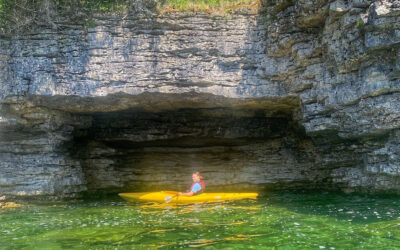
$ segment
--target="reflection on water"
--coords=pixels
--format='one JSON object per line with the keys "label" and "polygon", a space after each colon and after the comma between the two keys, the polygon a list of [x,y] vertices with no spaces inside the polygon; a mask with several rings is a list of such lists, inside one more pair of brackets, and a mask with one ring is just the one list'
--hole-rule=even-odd
{"label": "reflection on water", "polygon": [[0,249],[146,249],[167,248],[233,248],[296,249],[300,248],[319,249],[357,249],[400,248],[400,201],[398,196],[349,195],[329,192],[304,192],[286,191],[267,194],[258,200],[246,200],[230,203],[196,204],[190,205],[127,203],[116,197],[112,199],[80,202],[33,205],[0,211]]}

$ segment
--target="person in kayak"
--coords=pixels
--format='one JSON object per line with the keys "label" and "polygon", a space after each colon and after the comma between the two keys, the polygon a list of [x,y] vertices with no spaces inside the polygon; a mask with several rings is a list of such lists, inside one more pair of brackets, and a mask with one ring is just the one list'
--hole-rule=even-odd
{"label": "person in kayak", "polygon": [[202,177],[199,172],[196,172],[192,174],[192,177],[193,183],[189,191],[184,193],[180,192],[179,193],[178,195],[185,196],[192,196],[200,194],[204,192],[205,188],[205,184]]}

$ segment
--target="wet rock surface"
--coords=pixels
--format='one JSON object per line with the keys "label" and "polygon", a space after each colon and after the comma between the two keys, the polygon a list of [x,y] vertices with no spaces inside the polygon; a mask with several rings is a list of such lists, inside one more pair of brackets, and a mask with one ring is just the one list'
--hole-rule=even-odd
{"label": "wet rock surface", "polygon": [[[156,188],[184,181],[180,176],[167,175],[169,168],[186,175],[192,170],[186,163],[190,157],[222,184],[236,185],[243,182],[243,188],[253,188],[271,183],[277,187],[303,186],[334,187],[347,190],[400,192],[400,149],[399,145],[400,111],[400,25],[399,1],[374,1],[370,0],[332,1],[323,0],[310,2],[300,1],[264,1],[260,14],[240,13],[225,17],[198,13],[171,13],[160,16],[147,13],[143,16],[96,16],[92,27],[66,21],[59,23],[60,30],[44,29],[35,33],[0,39],[0,189],[2,194],[25,195],[72,195],[89,189],[116,188],[146,186]],[[235,178],[225,178],[223,174],[236,167]],[[187,117],[178,115],[182,109],[190,111]],[[155,172],[161,173],[152,178],[148,175]],[[279,124],[283,124],[282,129],[274,130]],[[218,153],[214,164],[213,151]],[[115,163],[115,157],[120,157],[119,164]],[[185,134],[192,139],[185,142]],[[121,147],[124,143],[132,148]]]}

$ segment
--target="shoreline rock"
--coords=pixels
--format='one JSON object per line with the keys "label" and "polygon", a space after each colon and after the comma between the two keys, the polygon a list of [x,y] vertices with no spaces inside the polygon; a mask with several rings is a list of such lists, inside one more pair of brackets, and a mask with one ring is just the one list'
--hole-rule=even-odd
{"label": "shoreline rock", "polygon": [[0,209],[14,208],[23,206],[24,205],[14,202],[0,202]]}

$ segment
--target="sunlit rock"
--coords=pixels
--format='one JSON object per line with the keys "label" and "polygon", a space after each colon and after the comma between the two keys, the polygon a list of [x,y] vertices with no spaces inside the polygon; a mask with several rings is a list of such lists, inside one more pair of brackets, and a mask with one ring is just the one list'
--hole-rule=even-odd
{"label": "sunlit rock", "polygon": [[48,195],[73,196],[84,191],[103,190],[110,192],[131,189],[181,189],[190,184],[188,178],[193,170],[203,171],[213,189],[318,188],[335,188],[346,190],[399,192],[399,149],[400,109],[399,8],[398,1],[299,1],[264,1],[259,13],[242,11],[226,16],[201,13],[166,13],[158,15],[142,5],[135,7],[135,15],[95,15],[90,28],[61,16],[58,29],[44,28],[0,40],[0,195]]}

